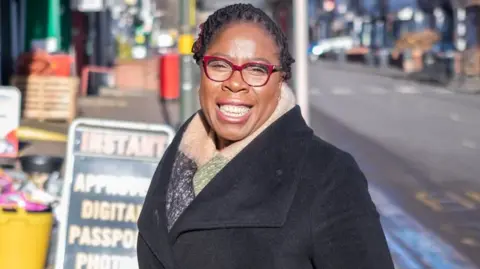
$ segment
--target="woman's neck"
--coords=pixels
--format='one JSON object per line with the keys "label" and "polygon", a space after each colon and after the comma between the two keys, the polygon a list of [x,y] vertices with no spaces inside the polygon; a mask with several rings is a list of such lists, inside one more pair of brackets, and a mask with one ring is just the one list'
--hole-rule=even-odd
{"label": "woman's neck", "polygon": [[215,136],[215,142],[217,150],[220,151],[232,144],[233,142],[222,138],[216,135]]}

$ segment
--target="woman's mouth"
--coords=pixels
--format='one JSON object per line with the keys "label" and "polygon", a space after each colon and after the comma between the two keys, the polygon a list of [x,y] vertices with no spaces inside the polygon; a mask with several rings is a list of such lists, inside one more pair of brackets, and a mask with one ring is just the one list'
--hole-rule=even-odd
{"label": "woman's mouth", "polygon": [[232,123],[236,124],[243,123],[247,121],[251,113],[252,106],[237,104],[218,104],[217,108],[217,113],[220,119],[221,120],[227,123]]}
{"label": "woman's mouth", "polygon": [[219,108],[222,113],[230,117],[241,117],[248,113],[250,111],[250,107],[241,105],[220,105]]}

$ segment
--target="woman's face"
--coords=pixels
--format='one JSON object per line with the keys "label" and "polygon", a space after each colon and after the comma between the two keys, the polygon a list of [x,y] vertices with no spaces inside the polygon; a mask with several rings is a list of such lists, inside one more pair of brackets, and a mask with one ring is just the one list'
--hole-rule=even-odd
{"label": "woman's face", "polygon": [[[207,120],[219,138],[230,142],[242,140],[261,126],[270,116],[276,108],[280,94],[280,89],[282,81],[282,72],[273,72],[265,85],[255,86],[261,84],[265,74],[265,66],[271,65],[280,66],[278,48],[272,37],[261,26],[251,23],[235,23],[227,26],[212,40],[205,54],[209,59],[207,70],[210,79],[206,73],[203,64],[200,89],[200,103]],[[241,72],[236,70],[227,80],[223,81],[233,68],[229,64],[240,66],[247,64],[248,68]]]}

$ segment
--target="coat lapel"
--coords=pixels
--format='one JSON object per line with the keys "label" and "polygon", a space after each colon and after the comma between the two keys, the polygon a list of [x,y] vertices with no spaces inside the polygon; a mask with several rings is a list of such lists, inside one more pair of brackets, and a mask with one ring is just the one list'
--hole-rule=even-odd
{"label": "coat lapel", "polygon": [[166,194],[171,173],[175,158],[181,139],[182,135],[191,119],[181,127],[171,144],[168,148],[158,166],[152,179],[152,182],[147,194],[138,223],[139,233],[157,258],[163,265],[167,269],[173,269],[174,265],[172,249],[169,243],[169,238],[167,229],[166,204]]}
{"label": "coat lapel", "polygon": [[[305,155],[307,139],[311,139],[313,132],[305,123],[301,115],[300,108],[297,106],[278,119],[229,162],[199,194],[178,219],[168,235],[172,246],[180,235],[191,230],[240,227],[281,227],[285,220],[296,190],[299,178],[296,174],[300,168],[299,163]],[[165,167],[172,167],[170,163]]]}

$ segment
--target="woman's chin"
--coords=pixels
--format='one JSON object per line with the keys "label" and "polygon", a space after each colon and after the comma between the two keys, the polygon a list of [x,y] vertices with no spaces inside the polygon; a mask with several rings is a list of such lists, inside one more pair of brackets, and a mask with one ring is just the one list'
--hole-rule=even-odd
{"label": "woman's chin", "polygon": [[251,132],[249,125],[250,125],[248,121],[241,124],[230,123],[222,121],[223,120],[216,119],[214,124],[212,126],[217,136],[220,137],[225,140],[233,142],[239,141],[247,137]]}

